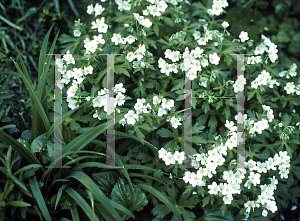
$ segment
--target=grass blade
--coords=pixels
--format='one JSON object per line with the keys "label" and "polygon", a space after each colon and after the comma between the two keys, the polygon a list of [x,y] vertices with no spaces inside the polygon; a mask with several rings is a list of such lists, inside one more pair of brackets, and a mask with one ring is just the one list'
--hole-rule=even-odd
{"label": "grass blade", "polygon": [[76,179],[83,184],[86,188],[92,192],[97,200],[103,204],[103,205],[110,213],[116,220],[122,220],[121,218],[115,209],[112,205],[109,200],[100,189],[94,182],[91,178],[84,173],[79,171],[76,171],[74,172],[67,178],[71,177]]}
{"label": "grass blade", "polygon": [[145,190],[150,193],[156,197],[168,207],[174,214],[176,216],[178,221],[182,221],[182,217],[181,216],[177,210],[174,206],[164,195],[154,188],[145,183],[141,183],[143,182],[135,184],[142,189]]}
{"label": "grass blade", "polygon": [[20,31],[24,30],[23,29],[22,27],[18,26],[6,19],[0,15],[0,19],[7,24],[12,27]]}
{"label": "grass blade", "polygon": [[[1,141],[6,143],[10,145],[21,154],[21,156],[25,158],[28,163],[33,164],[37,164],[41,165],[41,164],[37,158],[35,157],[31,151],[32,150],[27,149],[20,143],[8,134],[3,131],[0,130],[0,139]],[[44,173],[45,170],[42,166],[41,168]]]}
{"label": "grass blade", "polygon": [[46,220],[47,221],[52,221],[51,217],[50,215],[42,194],[38,185],[36,178],[34,177],[29,179],[29,183],[33,194],[41,211],[43,214],[43,215]]}
{"label": "grass blade", "polygon": [[53,0],[56,12],[58,13],[56,14],[60,14],[60,10],[59,1],[57,0]]}
{"label": "grass blade", "polygon": [[93,217],[92,213],[92,209],[91,208],[81,195],[73,189],[69,187],[66,187],[68,188],[64,191],[71,197],[75,200],[85,213],[89,218],[92,221],[98,221],[100,220],[96,217]]}
{"label": "grass blade", "polygon": [[74,5],[72,0],[68,0],[68,2],[72,10],[77,17],[79,17],[79,14]]}

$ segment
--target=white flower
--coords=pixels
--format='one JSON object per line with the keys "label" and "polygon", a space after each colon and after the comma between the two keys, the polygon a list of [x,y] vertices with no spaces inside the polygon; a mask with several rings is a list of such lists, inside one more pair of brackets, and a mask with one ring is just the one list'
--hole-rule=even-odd
{"label": "white flower", "polygon": [[204,51],[205,50],[198,48],[200,47],[196,47],[194,51],[193,49],[191,52],[195,58],[199,58],[203,55],[201,55]]}
{"label": "white flower", "polygon": [[213,185],[208,185],[209,193],[210,194],[212,194],[217,195],[220,190],[220,185],[219,187],[215,181],[211,184]]}
{"label": "white flower", "polygon": [[91,23],[92,25],[91,29],[92,28],[93,29],[97,28],[99,33],[106,33],[108,28],[108,27],[109,26],[104,23],[105,22],[105,18],[103,16],[100,21],[100,19],[96,19],[96,21]]}
{"label": "white flower", "polygon": [[286,90],[287,94],[294,93],[295,92],[294,88],[295,88],[294,82],[288,82],[284,88]]}
{"label": "white flower", "polygon": [[167,156],[167,151],[163,148],[162,148],[158,151],[159,155],[160,160],[161,159],[165,158],[166,154]]}
{"label": "white flower", "polygon": [[91,6],[90,4],[87,8],[87,12],[88,14],[92,14],[94,10],[93,7],[92,3]]}
{"label": "white flower", "polygon": [[158,116],[162,116],[168,113],[167,112],[164,108],[159,108],[158,111]]}
{"label": "white flower", "polygon": [[94,40],[95,40],[97,44],[104,44],[105,42],[104,38],[103,40],[102,38],[102,34],[97,35],[99,36],[94,36]]}
{"label": "white flower", "polygon": [[201,39],[200,38],[201,35],[199,31],[195,31],[193,34],[195,40]]}
{"label": "white flower", "polygon": [[180,120],[180,118],[177,118],[173,116],[171,119],[171,123],[174,128],[176,129],[178,126],[179,125],[181,125]]}
{"label": "white flower", "polygon": [[182,164],[184,159],[185,159],[185,157],[184,152],[180,152],[179,154],[179,151],[175,151],[174,155],[174,159],[177,161],[178,161],[179,164]]}
{"label": "white flower", "polygon": [[233,197],[229,195],[227,195],[223,197],[224,204],[231,204],[231,202],[233,199]]}
{"label": "white flower", "polygon": [[161,102],[161,98],[160,100],[158,96],[154,96],[153,99],[153,104],[156,105],[160,103]]}
{"label": "white flower", "polygon": [[239,112],[238,115],[235,116],[235,121],[236,119],[239,124],[243,124],[245,120],[246,118],[247,120],[247,116],[245,113],[243,117],[241,112]]}
{"label": "white flower", "polygon": [[174,53],[173,51],[169,57],[170,60],[172,60],[172,62],[176,62],[180,60],[178,59],[182,56],[180,56],[180,52],[178,51],[174,51]]}
{"label": "white flower", "polygon": [[175,162],[174,155],[170,152],[169,151],[163,159],[164,160],[166,165],[175,164]]}
{"label": "white flower", "polygon": [[114,92],[120,92],[125,93],[126,91],[127,90],[123,87],[123,83],[120,83],[115,85],[115,89]]}
{"label": "white flower", "polygon": [[267,210],[263,210],[262,215],[262,216],[266,217],[268,213]]}
{"label": "white flower", "polygon": [[118,45],[119,43],[123,44],[124,43],[122,38],[120,34],[118,34],[114,33],[112,39],[111,37],[111,41],[115,43],[115,45]]}
{"label": "white flower", "polygon": [[142,25],[146,27],[147,28],[151,27],[152,23],[147,17],[146,19],[144,19],[140,22],[141,24]]}
{"label": "white flower", "polygon": [[162,12],[166,11],[165,10],[168,6],[164,0],[160,0],[157,5],[158,11]]}
{"label": "white flower", "polygon": [[64,55],[62,59],[63,60],[67,62],[66,64],[75,64],[75,60],[72,55],[72,53],[71,55],[69,50],[68,49],[67,54]]}
{"label": "white flower", "polygon": [[224,21],[222,24],[223,27],[226,28],[230,25],[229,24],[227,21]]}
{"label": "white flower", "polygon": [[84,46],[86,49],[87,53],[92,52],[93,54],[96,50],[98,46],[97,47],[97,42],[94,40],[90,41],[87,41],[84,45]]}
{"label": "white flower", "polygon": [[128,42],[126,43],[131,44],[137,39],[133,36],[131,35],[127,37],[124,39],[124,42]]}
{"label": "white flower", "polygon": [[101,15],[101,13],[106,9],[101,6],[101,4],[100,6],[97,2],[94,9],[95,13],[95,16]]}
{"label": "white flower", "polygon": [[125,102],[124,98],[125,100],[125,96],[119,92],[116,96],[115,102],[116,102],[118,106],[122,106]]}
{"label": "white flower", "polygon": [[135,111],[129,110],[127,114],[126,114],[123,116],[127,119],[127,123],[129,124],[133,124],[131,125],[135,124],[136,120],[137,118],[138,120],[138,115],[133,112]]}
{"label": "white flower", "polygon": [[186,183],[188,183],[190,181],[191,177],[191,172],[189,171],[185,171],[185,173],[183,179],[185,182]]}
{"label": "white flower", "polygon": [[134,53],[133,52],[129,52],[127,55],[127,60],[130,62],[132,62],[136,57]]}
{"label": "white flower", "polygon": [[241,42],[244,42],[248,40],[249,39],[248,34],[247,32],[242,31],[239,36],[239,37],[241,40]]}
{"label": "white flower", "polygon": [[206,45],[206,44],[208,41],[208,39],[204,37],[201,37],[201,38],[197,40],[198,45]]}
{"label": "white flower", "polygon": [[162,100],[162,108],[171,110],[172,107],[174,107],[174,100],[170,99],[171,100],[166,100],[164,97]]}
{"label": "white flower", "polygon": [[78,30],[74,30],[73,35],[74,33],[74,37],[80,37],[81,33],[80,30],[76,29]]}
{"label": "white flower", "polygon": [[210,63],[217,65],[219,64],[220,58],[221,57],[218,57],[217,53],[212,53],[214,54],[209,54],[209,59]]}

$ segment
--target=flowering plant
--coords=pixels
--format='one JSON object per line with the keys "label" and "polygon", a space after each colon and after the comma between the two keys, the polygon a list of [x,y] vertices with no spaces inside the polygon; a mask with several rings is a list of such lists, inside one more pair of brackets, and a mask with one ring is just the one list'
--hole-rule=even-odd
{"label": "flowering plant", "polygon": [[[87,119],[92,125],[105,118],[109,113],[107,103],[114,102],[115,116],[123,114],[123,118],[115,123],[117,127],[152,149],[157,156],[137,152],[143,149],[137,144],[122,160],[136,165],[140,162],[145,163],[153,159],[147,166],[154,169],[153,177],[165,180],[162,176],[162,170],[171,174],[166,185],[169,197],[164,194],[165,205],[159,204],[156,199],[150,197],[155,205],[152,212],[157,218],[165,218],[172,210],[174,214],[172,221],[182,215],[185,221],[197,218],[196,214],[184,208],[192,209],[201,200],[205,216],[209,216],[210,203],[219,208],[226,217],[231,217],[248,219],[256,216],[271,217],[278,209],[276,202],[278,198],[277,187],[281,182],[293,183],[290,171],[299,179],[299,172],[291,168],[291,159],[297,156],[295,151],[299,142],[299,107],[300,81],[296,79],[298,66],[294,63],[280,72],[275,68],[279,61],[277,45],[262,33],[260,41],[254,42],[245,28],[236,35],[232,35],[229,29],[231,23],[218,18],[229,5],[227,0],[217,0],[193,3],[186,0],[167,0],[128,1],[116,0],[87,6],[87,12],[93,18],[86,25],[76,21],[73,43],[65,46],[63,58],[56,61],[63,78],[57,84],[63,91],[68,107],[73,110],[80,107],[82,102],[79,98],[84,98],[87,105],[84,109],[93,116]],[[192,81],[192,94],[194,98],[192,102],[192,113],[195,124],[192,128],[193,140],[193,153],[188,157],[184,152],[184,125],[185,75]],[[106,81],[105,57],[100,54],[116,54],[114,70],[116,75],[114,91],[116,96],[114,100],[109,96]],[[244,91],[245,87],[247,100],[245,104],[246,114],[235,113],[235,105],[232,99],[221,99],[221,97],[234,97],[237,92]],[[235,147],[246,138],[245,167],[231,169],[236,162]],[[236,76],[236,58],[233,54],[252,54],[244,60],[245,76]],[[237,131],[234,119],[240,124],[244,122],[245,126],[244,139]],[[176,168],[190,157],[192,170]],[[194,202],[190,208],[183,201],[185,194],[197,193],[188,199]],[[65,35],[60,38],[62,43],[68,43],[70,36]],[[177,204],[176,195],[181,189],[185,189]],[[162,191],[161,186],[151,181],[152,187]],[[173,175],[177,177],[178,183],[172,183]],[[143,183],[139,187],[149,192]],[[280,117],[276,107],[282,111]],[[169,205],[171,200],[176,207]],[[169,189],[171,185],[176,194]],[[299,163],[299,156],[294,164]]]}

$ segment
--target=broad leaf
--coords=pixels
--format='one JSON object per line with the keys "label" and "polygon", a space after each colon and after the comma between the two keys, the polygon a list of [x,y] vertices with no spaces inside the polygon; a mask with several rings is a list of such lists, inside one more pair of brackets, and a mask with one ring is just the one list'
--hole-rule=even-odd
{"label": "broad leaf", "polygon": [[[134,185],[133,184],[133,188],[134,192],[132,192],[130,187],[129,184],[125,184],[122,178],[119,178],[119,179],[113,189],[111,195],[111,199],[116,202],[122,205],[126,208],[132,212],[133,211],[139,211],[143,209],[148,203],[147,197],[146,196],[142,191],[141,189]],[[126,216],[127,219],[130,216]]]}

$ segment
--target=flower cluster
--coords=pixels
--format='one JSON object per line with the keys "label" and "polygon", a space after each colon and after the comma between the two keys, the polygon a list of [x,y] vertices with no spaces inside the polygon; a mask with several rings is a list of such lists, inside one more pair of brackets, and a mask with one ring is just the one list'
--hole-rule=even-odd
{"label": "flower cluster", "polygon": [[[99,44],[104,44],[106,40],[102,39],[102,34],[97,35],[99,36],[94,36],[94,38],[95,39],[91,40],[88,38],[86,38],[84,42],[84,46],[86,49],[86,54],[93,53],[97,50]],[[102,51],[102,49],[99,50]]]}
{"label": "flower cluster", "polygon": [[261,85],[270,86],[268,87],[273,88],[274,83],[275,84],[278,86],[280,85],[277,81],[271,78],[270,73],[265,70],[261,71],[261,74],[258,75],[255,80],[251,82],[251,87],[256,89],[259,88],[257,87]]}
{"label": "flower cluster", "polygon": [[290,67],[288,71],[283,71],[279,73],[279,76],[282,77],[286,77],[288,79],[291,77],[296,77],[297,75],[296,68],[297,70],[297,66],[294,62]]}
{"label": "flower cluster", "polygon": [[227,0],[214,0],[213,2],[212,9],[208,9],[207,11],[209,15],[221,15],[223,12],[223,8],[227,7],[228,5],[228,4]]}
{"label": "flower cluster", "polygon": [[162,12],[166,12],[165,11],[168,6],[164,0],[157,1],[151,0],[146,0],[152,4],[152,5],[147,6],[147,9],[143,10],[143,15],[147,16],[149,14],[153,16],[153,17],[158,16],[160,16]]}
{"label": "flower cluster", "polygon": [[[294,62],[290,67],[289,70],[280,72],[279,75],[281,77],[286,77],[288,80],[291,77],[296,77],[297,75],[296,68],[297,70],[297,66]],[[296,86],[294,82],[287,82],[285,87],[283,88],[286,90],[287,94],[293,94],[295,91],[297,95],[300,95],[300,84],[297,85]]]}
{"label": "flower cluster", "polygon": [[[136,115],[133,110],[129,110],[128,113],[130,115],[124,116],[124,118],[118,122],[124,126],[127,121],[127,124],[135,124],[135,122],[139,120],[138,115],[142,113],[147,114],[149,114],[152,109],[154,114],[160,117],[167,114],[167,110],[171,110],[174,106],[174,100],[170,99],[162,98],[160,96],[155,95],[153,98],[152,105],[149,103],[146,105],[143,104],[147,101],[144,99],[137,99],[137,103],[134,106],[136,113]],[[173,118],[167,120],[171,121],[172,126],[175,128],[182,124],[180,122],[180,118],[171,117]],[[151,107],[153,106],[154,108]]]}
{"label": "flower cluster", "polygon": [[[93,106],[95,108],[100,107],[104,107],[104,111],[109,114],[110,114],[111,110],[109,111],[108,112],[107,106],[108,102],[112,101],[114,99],[110,97],[109,97],[107,88],[105,88],[98,91],[98,96],[96,97],[92,100]],[[120,106],[124,105],[125,101],[125,96],[124,94],[126,90],[123,86],[123,83],[120,83],[115,85],[114,92],[117,93],[116,97],[114,100],[114,107],[115,109],[117,105]],[[96,112],[93,116],[94,118],[98,118],[100,121],[101,117],[99,115],[97,109]]]}
{"label": "flower cluster", "polygon": [[94,8],[92,4],[87,7],[87,13],[90,14],[95,13],[95,17],[96,16],[103,14],[101,13],[106,9],[104,8],[100,5],[97,3],[96,4]]}
{"label": "flower cluster", "polygon": [[246,80],[244,76],[243,75],[239,75],[237,79],[233,86],[234,88],[234,92],[236,93],[240,91],[243,91],[244,89],[244,85],[246,84]]}
{"label": "flower cluster", "polygon": [[165,165],[175,164],[177,161],[179,164],[183,164],[182,163],[185,158],[184,152],[175,151],[175,152],[173,155],[172,153],[167,151],[163,148],[162,148],[158,151],[159,155],[159,158],[165,160],[163,161],[167,164]]}
{"label": "flower cluster", "polygon": [[152,22],[147,18],[144,18],[144,16],[141,16],[137,13],[133,13],[134,17],[139,23],[140,24],[145,27],[148,28],[150,28],[152,26]]}
{"label": "flower cluster", "polygon": [[277,60],[278,56],[277,54],[278,50],[277,49],[277,45],[271,42],[271,40],[262,34],[261,37],[263,41],[263,42],[256,47],[254,51],[255,56],[256,55],[263,54],[265,51],[268,52],[269,57],[272,63],[273,63]]}

